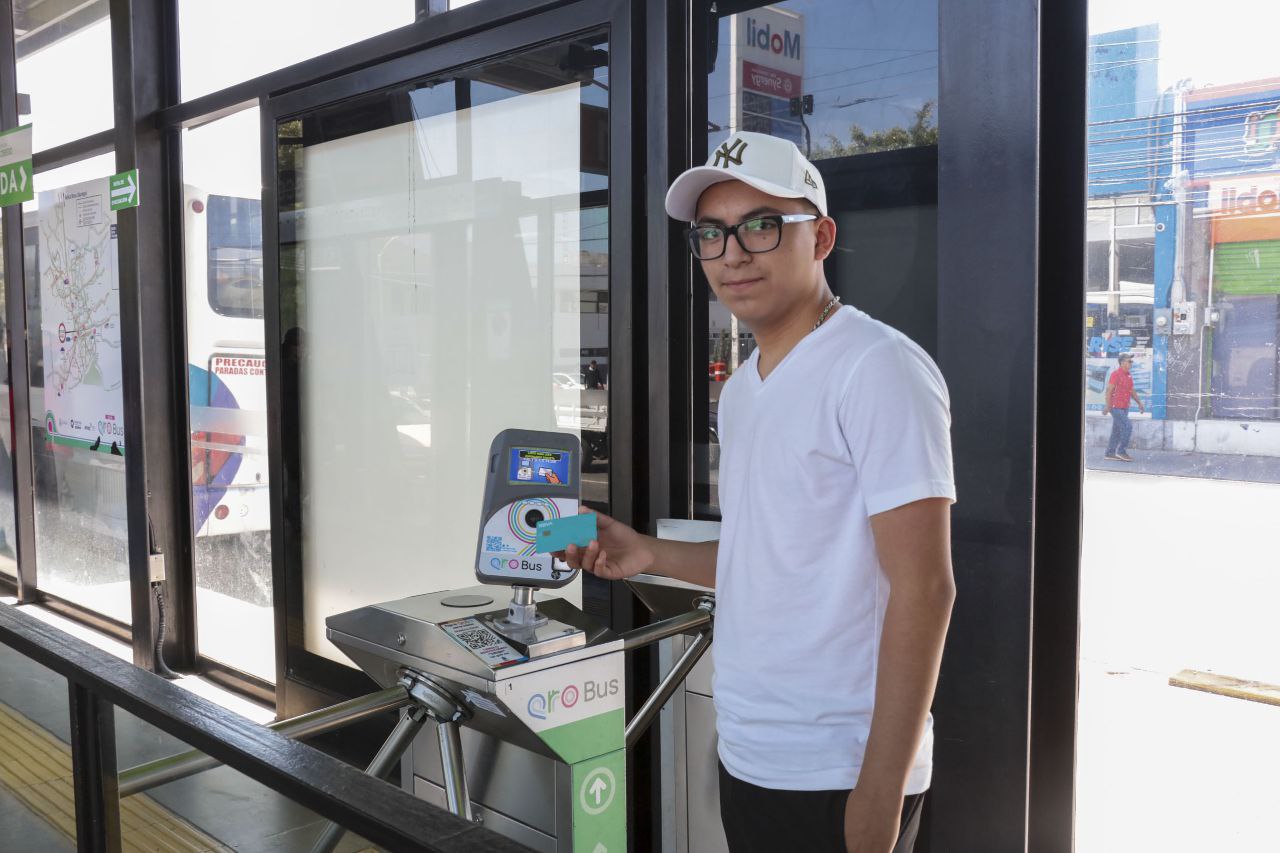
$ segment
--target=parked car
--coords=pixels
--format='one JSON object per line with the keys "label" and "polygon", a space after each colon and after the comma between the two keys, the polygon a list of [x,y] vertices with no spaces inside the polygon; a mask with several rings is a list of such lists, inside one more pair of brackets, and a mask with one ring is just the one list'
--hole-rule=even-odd
{"label": "parked car", "polygon": [[584,377],[580,373],[578,379],[574,379],[570,374],[556,371],[553,375],[553,383],[556,388],[567,390],[586,390],[586,386],[584,381]]}

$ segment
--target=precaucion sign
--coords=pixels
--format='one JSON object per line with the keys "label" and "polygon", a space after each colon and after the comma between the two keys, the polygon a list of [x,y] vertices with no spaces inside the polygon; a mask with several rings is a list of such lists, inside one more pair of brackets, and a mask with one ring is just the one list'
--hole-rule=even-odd
{"label": "precaucion sign", "polygon": [[140,191],[139,174],[137,168],[128,171],[111,176],[109,180],[110,204],[110,210],[115,211],[140,205]]}
{"label": "precaucion sign", "polygon": [[0,207],[24,202],[34,199],[31,125],[29,124],[0,134]]}

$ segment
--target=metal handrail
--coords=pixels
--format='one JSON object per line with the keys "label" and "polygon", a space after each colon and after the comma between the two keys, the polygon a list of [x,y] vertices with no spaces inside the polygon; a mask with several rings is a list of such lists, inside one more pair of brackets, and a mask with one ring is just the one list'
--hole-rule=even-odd
{"label": "metal handrail", "polygon": [[[305,807],[339,823],[373,843],[393,849],[457,853],[464,850],[484,850],[499,853],[525,851],[529,849],[480,825],[468,822],[314,748],[230,712],[159,677],[21,612],[16,606],[0,605],[0,642],[67,679],[73,692],[85,693],[128,712]],[[111,726],[99,726],[95,732],[80,732],[72,721],[73,751],[99,747],[89,739],[112,736]],[[114,796],[114,767],[107,767],[112,790]]]}

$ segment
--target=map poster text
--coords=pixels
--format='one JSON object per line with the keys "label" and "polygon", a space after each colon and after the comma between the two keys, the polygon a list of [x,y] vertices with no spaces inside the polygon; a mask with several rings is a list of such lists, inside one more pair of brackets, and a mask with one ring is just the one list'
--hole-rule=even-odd
{"label": "map poster text", "polygon": [[38,251],[39,262],[46,438],[52,443],[119,456],[123,456],[126,442],[123,405],[116,224],[107,177],[40,193]]}
{"label": "map poster text", "polygon": [[27,201],[34,199],[34,189],[32,159],[32,140],[31,125],[28,124],[0,134],[0,207]]}

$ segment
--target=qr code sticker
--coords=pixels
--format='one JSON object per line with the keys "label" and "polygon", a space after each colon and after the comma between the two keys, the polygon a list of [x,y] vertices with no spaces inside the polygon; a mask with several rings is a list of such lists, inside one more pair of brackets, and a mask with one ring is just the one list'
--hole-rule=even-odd
{"label": "qr code sticker", "polygon": [[466,631],[459,631],[455,635],[457,639],[466,644],[469,649],[476,650],[482,649],[493,644],[496,638],[491,633],[484,629],[475,629]]}

